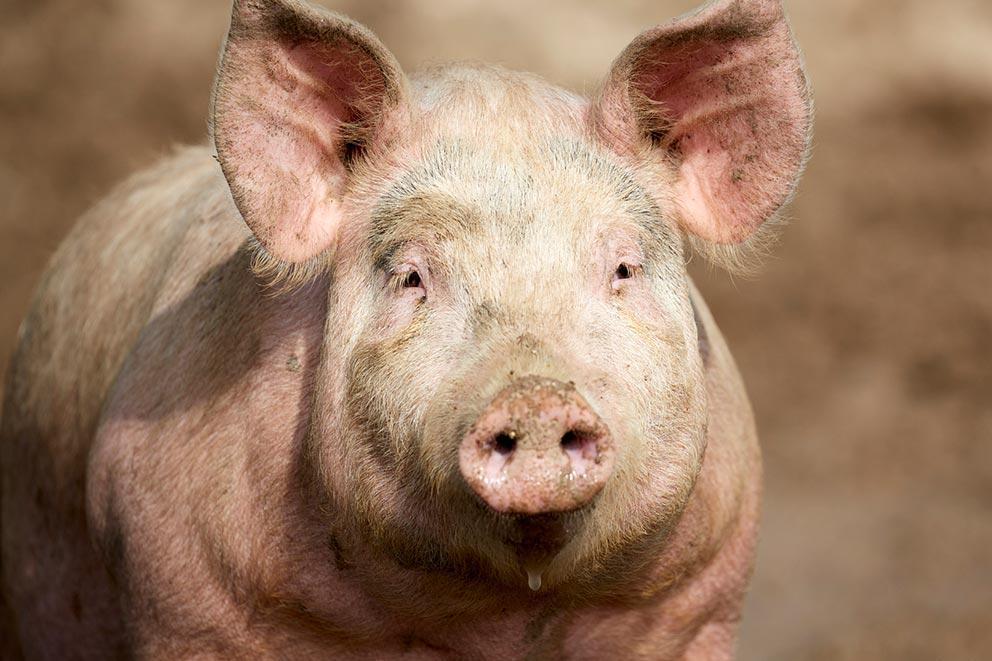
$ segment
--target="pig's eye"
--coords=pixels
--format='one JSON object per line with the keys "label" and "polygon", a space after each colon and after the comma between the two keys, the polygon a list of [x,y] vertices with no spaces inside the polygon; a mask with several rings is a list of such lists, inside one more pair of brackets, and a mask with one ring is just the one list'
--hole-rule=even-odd
{"label": "pig's eye", "polygon": [[389,275],[389,286],[393,292],[406,298],[415,297],[421,301],[426,299],[430,276],[427,270],[419,267],[416,263],[407,262],[394,268]]}
{"label": "pig's eye", "polygon": [[637,272],[638,267],[628,262],[621,262],[617,267],[613,275],[612,281],[612,285],[615,290],[618,290],[623,281],[632,279]]}
{"label": "pig's eye", "polygon": [[617,270],[613,272],[613,291],[620,291],[620,288],[623,284],[624,280],[629,280],[636,275],[640,267],[629,262],[620,262],[620,266],[617,266]]}

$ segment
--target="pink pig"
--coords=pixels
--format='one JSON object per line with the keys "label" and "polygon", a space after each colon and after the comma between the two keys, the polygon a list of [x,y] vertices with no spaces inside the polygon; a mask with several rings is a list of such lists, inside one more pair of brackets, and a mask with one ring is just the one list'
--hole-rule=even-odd
{"label": "pink pig", "polygon": [[730,353],[685,268],[690,247],[730,265],[753,247],[793,190],[808,148],[811,106],[800,60],[778,0],[723,0],[641,35],[619,56],[596,98],[587,100],[530,76],[485,66],[447,66],[408,78],[372,33],[344,17],[291,0],[236,0],[212,103],[213,146],[184,149],[126,183],[84,217],[56,254],[21,333],[7,382],[2,421],[4,658],[56,659],[405,658],[730,659],[755,548],[761,463],[749,403]]}

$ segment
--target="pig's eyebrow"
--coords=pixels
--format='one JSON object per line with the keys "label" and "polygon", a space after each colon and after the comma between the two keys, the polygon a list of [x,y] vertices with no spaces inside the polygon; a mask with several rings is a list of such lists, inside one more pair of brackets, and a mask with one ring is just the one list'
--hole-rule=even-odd
{"label": "pig's eyebrow", "polygon": [[638,241],[646,259],[656,261],[678,253],[679,236],[666,221],[666,215],[651,196],[628,173],[614,172],[617,179],[617,190],[625,208],[640,229],[638,233]]}
{"label": "pig's eyebrow", "polygon": [[591,179],[611,182],[613,191],[619,198],[623,208],[640,229],[638,240],[647,259],[656,259],[673,252],[673,247],[680,239],[666,221],[666,214],[654,199],[629,172],[597,154],[580,141],[572,140],[556,140],[549,145],[549,150],[560,163],[574,163],[584,167]]}
{"label": "pig's eyebrow", "polygon": [[373,210],[367,240],[368,251],[377,266],[384,267],[389,265],[399,250],[405,245],[412,242],[429,245],[465,232],[478,225],[479,214],[477,210],[440,191],[423,189],[411,191],[405,186],[406,190],[393,189],[387,192]]}

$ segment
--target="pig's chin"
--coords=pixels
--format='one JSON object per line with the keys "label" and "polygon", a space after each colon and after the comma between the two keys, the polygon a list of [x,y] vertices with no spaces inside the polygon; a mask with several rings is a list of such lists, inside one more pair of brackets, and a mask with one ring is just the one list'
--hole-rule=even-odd
{"label": "pig's chin", "polygon": [[[505,588],[522,596],[574,598],[585,599],[628,595],[646,558],[655,557],[671,531],[669,522],[655,521],[656,527],[642,532],[636,539],[621,540],[605,537],[604,531],[612,528],[609,522],[602,520],[600,508],[594,503],[574,511],[529,515],[504,514],[491,511],[480,513],[490,524],[486,528],[491,535],[475,547],[476,561],[488,567],[490,575]],[[602,509],[610,509],[605,502]]]}
{"label": "pig's chin", "polygon": [[593,541],[594,505],[571,511],[528,515],[498,512],[459,485],[452,484],[449,489],[441,488],[438,501],[418,501],[414,493],[406,492],[400,497],[406,504],[404,517],[379,518],[380,536],[371,542],[391,556],[402,569],[415,571],[425,577],[441,577],[487,593],[504,590],[525,597],[565,593],[578,586],[578,575],[590,576],[590,552],[601,551]]}
{"label": "pig's chin", "polygon": [[[464,487],[450,482],[425,498],[429,491],[408,474],[405,479],[393,480],[392,485],[403,484],[393,498],[396,509],[361,512],[364,542],[374,550],[392,559],[395,569],[409,577],[412,573],[443,594],[459,594],[483,604],[511,596],[527,600],[535,598],[590,598],[628,594],[645,557],[653,557],[666,536],[668,515],[632,540],[628,534],[618,533],[618,522],[609,512],[618,513],[618,506],[607,493],[579,510],[525,515],[497,512]],[[621,530],[632,522],[626,521],[619,526]],[[369,575],[382,576],[379,570]]]}

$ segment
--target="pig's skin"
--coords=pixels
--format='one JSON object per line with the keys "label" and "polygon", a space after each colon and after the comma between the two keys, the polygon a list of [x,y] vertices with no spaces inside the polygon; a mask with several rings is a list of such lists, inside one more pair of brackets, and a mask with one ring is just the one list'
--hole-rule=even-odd
{"label": "pig's skin", "polygon": [[[8,378],[2,422],[4,594],[9,615],[3,642],[31,658],[378,658],[730,658],[743,595],[754,556],[761,464],[750,407],[734,363],[702,299],[688,280],[672,204],[673,174],[664,164],[631,166],[590,137],[589,103],[524,75],[482,67],[439,70],[413,81],[413,100],[424,112],[415,136],[350,190],[348,222],[329,266],[290,273],[303,284],[287,290],[269,288],[250,264],[263,237],[247,233],[221,171],[206,148],[187,148],[126,184],[84,218],[56,254],[27,321]],[[456,177],[440,182],[451,197],[479,201],[481,237],[517,232],[519,245],[456,235],[447,258],[466,274],[465,255],[483,266],[471,291],[489,287],[493,308],[482,307],[472,334],[486,339],[487,325],[510,327],[520,343],[507,365],[569,378],[600,408],[627,454],[593,511],[548,567],[541,592],[528,591],[524,573],[477,520],[437,508],[447,503],[404,490],[393,472],[370,489],[353,454],[365,438],[352,405],[376,389],[347,370],[379,365],[356,349],[355,317],[371,314],[370,287],[357,275],[376,205],[412,162],[423,162],[454,126],[460,130],[444,158],[457,160]],[[660,244],[656,298],[626,295],[637,312],[614,352],[627,359],[596,373],[594,354],[582,366],[552,364],[548,338],[569,342],[593,309],[566,305],[568,291],[583,295],[589,284],[575,265],[603,257],[588,254],[548,260],[548,240],[583,246],[578,237],[605,226],[622,238],[625,207],[615,205],[617,172],[649,185],[655,196],[651,228]],[[413,321],[395,306],[368,329],[403,354],[394,337]],[[653,410],[651,440],[617,432],[626,422],[607,404],[637,413]],[[459,438],[437,433],[422,449],[430,471],[452,456]],[[442,343],[448,355],[404,367],[432,376],[459,351]],[[389,232],[414,235],[433,209],[421,207],[415,223],[398,217]],[[472,376],[460,376],[467,408],[480,407]],[[421,518],[453,521],[461,525],[446,539]],[[644,393],[651,395],[626,409],[615,392]],[[519,202],[519,216],[499,217],[509,199]],[[649,462],[655,472],[639,476],[633,460]],[[478,390],[495,393],[502,375]],[[557,287],[534,287],[539,277],[550,278]],[[401,462],[384,447],[384,461]]]}
{"label": "pig's skin", "polygon": [[[750,408],[735,366],[712,319],[696,294],[710,346],[706,386],[712,402],[706,456],[676,541],[651,569],[656,578],[601,604],[562,606],[538,592],[491,605],[450,626],[435,621],[428,601],[414,598],[391,612],[367,596],[357,582],[377,573],[386,584],[407,585],[404,570],[385,559],[355,550],[339,558],[313,522],[315,515],[296,476],[301,428],[307,418],[309,387],[318,358],[325,306],[321,281],[288,297],[268,294],[249,271],[245,233],[224,191],[224,182],[207,149],[188,149],[132,181],[83,219],[57,254],[23,330],[8,385],[2,432],[4,473],[4,574],[9,602],[26,658],[106,658],[127,646],[157,658],[300,658],[332,651],[339,658],[375,656],[513,658],[570,654],[572,658],[729,658],[742,595],[751,565],[757,513],[760,462]],[[84,493],[107,460],[91,453],[95,427],[140,429],[146,443],[118,468],[129,472],[112,498],[118,507],[139,508],[148,527],[121,547],[120,535],[101,521],[88,524]],[[152,418],[142,413],[148,398],[165,399]],[[432,582],[410,577],[410,590],[430,591]],[[109,407],[100,414],[113,380],[121,379]],[[107,558],[95,553],[93,541],[112,550]],[[205,542],[224,536],[229,546],[220,549]],[[152,384],[132,384],[150,372],[156,375]],[[92,540],[94,529],[104,530],[105,539]]]}

